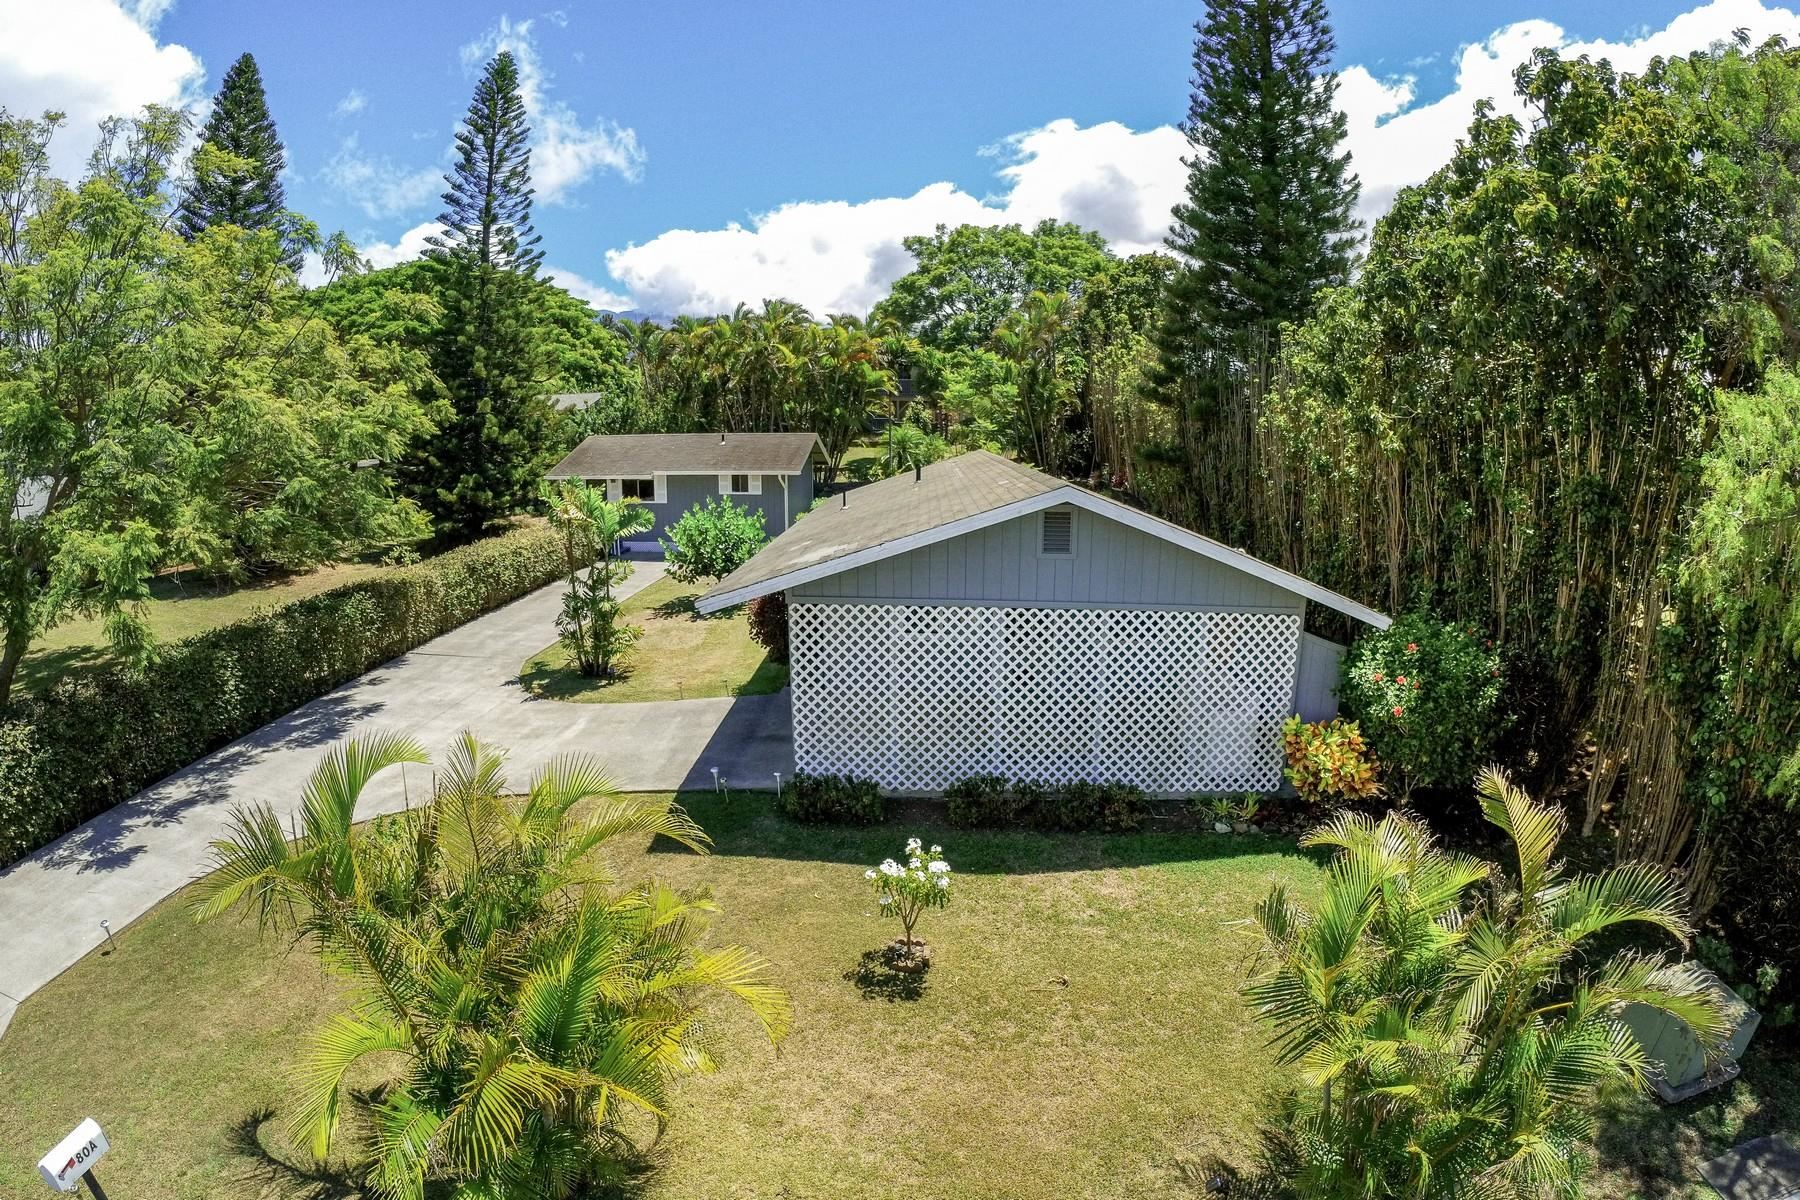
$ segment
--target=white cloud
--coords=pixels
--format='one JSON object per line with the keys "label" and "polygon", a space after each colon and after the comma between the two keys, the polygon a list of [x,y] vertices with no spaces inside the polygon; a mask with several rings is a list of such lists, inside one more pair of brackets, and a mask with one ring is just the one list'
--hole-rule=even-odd
{"label": "white cloud", "polygon": [[334,116],[341,118],[351,116],[362,112],[367,106],[367,97],[359,89],[353,88],[337,103],[334,109]]}
{"label": "white cloud", "polygon": [[[513,52],[520,75],[520,91],[532,128],[532,180],[538,198],[549,203],[562,203],[570,192],[601,171],[614,171],[631,182],[641,178],[645,155],[634,131],[603,118],[588,124],[567,104],[552,97],[554,74],[541,63],[533,35],[531,20],[514,23],[503,16],[493,30],[461,48],[465,69],[477,70],[502,49]],[[552,23],[566,24],[566,14],[551,14]]]}
{"label": "white cloud", "polygon": [[412,213],[438,196],[445,186],[443,172],[437,168],[412,169],[400,166],[387,157],[366,154],[361,151],[358,135],[353,133],[341,142],[338,150],[322,169],[323,177],[369,217],[376,218]]}
{"label": "white cloud", "polygon": [[428,246],[427,239],[440,232],[440,226],[433,220],[413,226],[391,243],[376,242],[357,247],[359,254],[375,269],[381,269],[422,257]]}
{"label": "white cloud", "polygon": [[1465,134],[1477,100],[1487,99],[1501,112],[1527,119],[1530,115],[1514,93],[1512,74],[1539,47],[1555,48],[1566,57],[1605,58],[1621,71],[1641,72],[1654,57],[1687,54],[1731,38],[1735,29],[1748,29],[1753,45],[1773,34],[1800,35],[1800,19],[1793,11],[1754,0],[1715,0],[1673,18],[1664,28],[1619,41],[1579,41],[1548,20],[1527,20],[1501,28],[1479,43],[1460,48],[1454,86],[1446,96],[1417,105],[1414,81],[1407,77],[1379,79],[1362,66],[1351,66],[1340,74],[1339,103],[1349,122],[1348,145],[1363,186],[1359,213],[1368,223],[1386,211],[1399,189],[1421,181],[1449,159],[1457,139]]}
{"label": "white cloud", "polygon": [[[776,296],[799,302],[816,312],[866,312],[912,264],[900,243],[903,236],[930,232],[936,224],[1031,224],[1046,218],[1070,220],[1101,232],[1121,255],[1158,248],[1184,184],[1186,140],[1173,126],[1135,132],[1115,122],[1083,127],[1066,118],[1009,138],[989,152],[1003,157],[1001,194],[983,201],[949,183],[933,183],[906,197],[792,202],[719,230],[677,229],[605,255],[609,269],[645,309],[708,315]],[[1342,71],[1338,96],[1349,125],[1347,145],[1363,185],[1359,214],[1368,222],[1386,211],[1399,188],[1421,181],[1448,159],[1481,98],[1525,117],[1513,94],[1512,73],[1539,46],[1609,60],[1621,70],[1641,71],[1652,57],[1699,51],[1745,27],[1755,43],[1776,32],[1800,36],[1800,17],[1757,0],[1712,0],[1655,30],[1643,30],[1623,41],[1576,41],[1557,25],[1539,19],[1511,24],[1458,52],[1455,87],[1446,96],[1420,104],[1412,77],[1378,77],[1360,65]]]}
{"label": "white cloud", "polygon": [[913,264],[901,239],[932,232],[936,225],[1034,223],[1044,219],[1072,220],[1102,233],[1121,254],[1157,248],[1184,180],[1184,136],[1168,126],[1137,134],[1117,122],[1084,127],[1066,119],[1009,138],[989,152],[1005,160],[998,173],[1007,186],[1002,196],[985,201],[948,182],[932,183],[908,197],[792,203],[718,231],[671,230],[641,245],[607,252],[607,267],[645,309],[708,315],[776,296],[803,304],[815,313],[866,313]]}
{"label": "white cloud", "polygon": [[155,22],[169,6],[169,0],[138,0],[128,11],[110,0],[0,0],[0,102],[15,114],[36,115],[51,109],[65,113],[69,121],[53,143],[52,164],[57,173],[69,179],[78,176],[92,147],[98,122],[109,115],[132,116],[151,103],[196,109],[204,102],[205,73],[197,54],[182,45],[160,43],[154,33]]}
{"label": "white cloud", "polygon": [[539,274],[587,303],[597,310],[622,311],[633,307],[631,298],[589,280],[580,275],[553,265],[546,265]]}

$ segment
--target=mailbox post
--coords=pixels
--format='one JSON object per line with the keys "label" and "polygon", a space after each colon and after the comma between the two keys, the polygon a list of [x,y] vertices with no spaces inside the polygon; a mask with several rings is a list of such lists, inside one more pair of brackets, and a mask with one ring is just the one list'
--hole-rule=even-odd
{"label": "mailbox post", "polygon": [[40,1175],[52,1190],[59,1193],[72,1193],[79,1189],[84,1181],[94,1200],[109,1200],[93,1169],[110,1147],[103,1131],[95,1120],[88,1118],[44,1156],[38,1164]]}

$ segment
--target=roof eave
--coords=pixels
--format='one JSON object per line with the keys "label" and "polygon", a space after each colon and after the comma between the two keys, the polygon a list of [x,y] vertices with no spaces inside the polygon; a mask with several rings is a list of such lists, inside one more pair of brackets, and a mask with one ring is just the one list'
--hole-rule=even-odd
{"label": "roof eave", "polygon": [[697,599],[696,610],[706,615],[780,591],[1052,507],[1070,503],[1259,578],[1374,627],[1385,630],[1392,622],[1387,615],[1247,554],[1073,485],[1066,485],[922,531],[752,583],[729,587],[729,576]]}

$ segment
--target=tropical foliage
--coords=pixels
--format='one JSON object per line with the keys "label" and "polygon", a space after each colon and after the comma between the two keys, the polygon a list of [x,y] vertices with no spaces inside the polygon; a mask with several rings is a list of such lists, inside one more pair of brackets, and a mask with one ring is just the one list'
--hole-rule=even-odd
{"label": "tropical foliage", "polygon": [[1416,787],[1464,787],[1490,755],[1506,721],[1499,707],[1503,681],[1499,657],[1490,639],[1480,638],[1472,628],[1414,613],[1396,620],[1389,628],[1360,637],[1343,657],[1337,693],[1347,715],[1354,718],[1371,751],[1393,777],[1394,788],[1403,798]]}
{"label": "tropical foliage", "polygon": [[570,659],[584,676],[605,679],[612,675],[616,662],[642,634],[638,627],[622,624],[614,588],[630,574],[631,564],[616,557],[614,550],[623,539],[650,529],[655,519],[639,502],[629,499],[609,501],[600,490],[578,480],[544,481],[542,495],[550,522],[563,539],[568,582],[557,624]]}
{"label": "tropical foliage", "polygon": [[678,893],[654,883],[620,887],[595,852],[622,835],[656,835],[703,852],[706,835],[670,802],[619,796],[593,761],[571,755],[535,773],[520,797],[509,796],[500,753],[465,734],[438,773],[432,803],[366,827],[355,824],[356,803],[371,780],[393,766],[428,762],[417,743],[391,736],[352,741],[329,752],[306,785],[293,840],[268,806],[238,810],[230,836],[214,844],[214,871],[195,891],[194,912],[203,921],[243,908],[271,928],[297,932],[356,987],[349,1007],[322,1029],[298,1074],[294,1130],[323,1159],[343,1125],[348,1073],[372,1056],[393,1065],[387,1083],[365,1112],[372,1129],[367,1182],[377,1196],[419,1200],[428,1195],[522,1200],[582,1195],[631,1166],[670,1117],[669,1084],[679,1076],[713,1069],[722,1046],[701,1013],[713,994],[738,1000],[776,1043],[792,1021],[789,1002],[758,957],[739,947],[706,948],[703,934],[715,907],[705,892]]}
{"label": "tropical foliage", "polygon": [[907,237],[902,244],[915,261],[914,269],[897,281],[876,310],[876,317],[894,322],[925,346],[941,351],[974,350],[987,344],[1010,314],[1034,292],[1066,293],[1113,260],[1101,236],[1069,223],[1043,221],[1027,233],[1019,225],[938,227],[933,235]]}
{"label": "tropical foliage", "polygon": [[759,311],[740,305],[731,315],[708,320],[680,317],[671,325],[622,323],[647,425],[664,431],[808,431],[819,436],[834,475],[851,444],[866,431],[871,416],[890,404],[896,390],[896,345],[880,325],[840,314],[819,325],[803,307],[783,301],[766,301]]}
{"label": "tropical foliage", "polygon": [[761,509],[735,503],[728,495],[708,498],[691,508],[667,529],[666,536],[661,540],[670,575],[680,582],[722,579],[751,558],[766,541],[765,514]]}
{"label": "tropical foliage", "polygon": [[1283,751],[1286,762],[1284,775],[1301,799],[1309,803],[1368,799],[1381,795],[1380,765],[1370,752],[1357,723],[1339,716],[1328,721],[1306,722],[1297,715],[1289,717],[1282,727]]}
{"label": "tropical foliage", "polygon": [[354,354],[325,325],[308,319],[287,255],[294,245],[321,252],[329,270],[348,264],[346,248],[290,214],[257,231],[213,224],[186,241],[172,230],[171,166],[184,134],[183,117],[154,108],[139,120],[106,122],[87,177],[72,187],[49,175],[49,146],[60,121],[0,116],[0,487],[0,707],[7,702],[19,661],[35,636],[72,612],[105,616],[114,645],[141,662],[154,650],[135,608],[153,571],[176,562],[228,579],[409,543],[426,531],[414,507],[393,497],[383,472],[359,468],[393,459],[430,426],[417,398],[395,377],[393,357],[374,347]]}
{"label": "tropical foliage", "polygon": [[1255,911],[1262,961],[1245,994],[1272,1030],[1279,1060],[1296,1071],[1299,1080],[1270,1131],[1275,1164],[1294,1194],[1319,1200],[1579,1197],[1594,1128],[1593,1105],[1604,1088],[1644,1085],[1648,1064],[1621,1017],[1627,1005],[1649,1005],[1687,1024],[1704,1045],[1720,1045],[1728,1029],[1717,995],[1696,968],[1662,953],[1612,949],[1611,934],[1639,931],[1686,940],[1691,932],[1678,882],[1658,867],[1634,863],[1594,875],[1573,874],[1553,858],[1564,828],[1560,810],[1535,802],[1492,769],[1476,782],[1484,816],[1512,843],[1509,869],[1442,849],[1416,819],[1395,809],[1380,819],[1345,812],[1303,837],[1302,845],[1335,851],[1324,893],[1310,909],[1277,887]]}

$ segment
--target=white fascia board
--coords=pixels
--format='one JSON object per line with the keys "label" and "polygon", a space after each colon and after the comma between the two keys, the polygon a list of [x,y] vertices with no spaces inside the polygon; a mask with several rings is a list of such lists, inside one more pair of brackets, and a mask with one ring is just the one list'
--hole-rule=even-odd
{"label": "white fascia board", "polygon": [[1234,568],[1380,629],[1386,629],[1393,623],[1390,617],[1292,573],[1247,554],[1082,489],[1068,488],[1062,500],[1213,560]]}
{"label": "white fascia board", "polygon": [[758,583],[747,585],[716,595],[704,595],[696,603],[696,610],[704,615],[717,612],[758,597],[845,572],[861,566],[905,553],[1062,503],[1057,490],[1029,497],[980,513],[779,575]]}
{"label": "white fascia board", "polygon": [[1246,573],[1380,629],[1389,628],[1391,618],[1310,581],[1224,545],[1082,489],[1067,485],[971,516],[713,596],[702,596],[695,609],[706,615],[766,595],[846,571],[1052,507],[1068,503]]}

